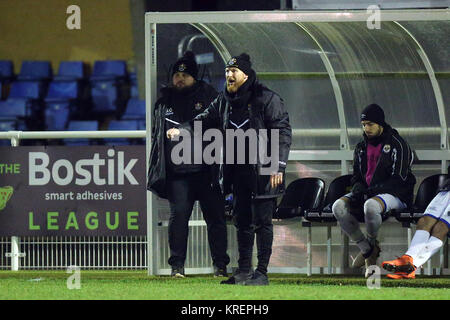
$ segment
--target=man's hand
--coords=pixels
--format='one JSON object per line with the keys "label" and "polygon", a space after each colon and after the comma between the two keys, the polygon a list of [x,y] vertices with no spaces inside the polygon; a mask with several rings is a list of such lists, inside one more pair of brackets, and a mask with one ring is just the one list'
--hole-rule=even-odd
{"label": "man's hand", "polygon": [[368,197],[373,197],[379,194],[386,193],[386,188],[381,187],[383,186],[376,185],[368,188],[366,193]]}
{"label": "man's hand", "polygon": [[367,193],[367,187],[362,184],[361,182],[358,182],[353,185],[351,192],[355,197],[361,197],[365,194]]}
{"label": "man's hand", "polygon": [[180,134],[180,130],[176,128],[172,128],[170,129],[166,132],[167,138],[168,138],[172,140],[177,136],[181,135]]}
{"label": "man's hand", "polygon": [[272,188],[276,188],[278,186],[282,184],[283,180],[283,173],[281,172],[276,173],[272,174],[270,179],[271,185]]}

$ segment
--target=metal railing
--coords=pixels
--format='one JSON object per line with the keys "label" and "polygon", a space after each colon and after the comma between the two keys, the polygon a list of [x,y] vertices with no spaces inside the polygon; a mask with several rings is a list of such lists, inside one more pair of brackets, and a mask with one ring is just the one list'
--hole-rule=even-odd
{"label": "metal railing", "polygon": [[[11,237],[9,242],[6,237],[0,238],[0,269],[10,269],[14,271],[21,269],[63,269],[73,265],[87,269],[147,269],[147,236],[139,237],[17,237]],[[29,139],[59,139],[82,138],[145,138],[146,130],[128,131],[16,131],[0,132],[0,139],[11,139],[11,145],[15,147],[19,146],[20,140]],[[10,258],[9,264],[6,258]]]}
{"label": "metal railing", "polygon": [[[153,258],[157,260],[155,274],[170,274],[170,267],[166,262],[169,254],[167,243],[167,235],[163,231],[167,226],[166,220],[162,222],[156,230],[148,230],[147,236],[133,237],[24,237],[0,237],[0,269],[9,269],[13,270],[26,269],[64,269],[72,265],[85,269],[140,269],[144,270],[149,268],[149,248],[155,251]],[[206,273],[212,271],[206,235],[206,226],[196,205],[190,224],[192,232],[188,245],[189,251],[186,263],[186,271],[193,273]],[[21,139],[99,138],[142,138],[146,137],[146,131],[94,131],[72,132],[24,132],[20,131],[0,132],[0,139],[10,139],[13,146],[19,146]],[[340,169],[342,175],[348,173],[352,156],[352,150],[292,150],[289,157],[289,161],[321,161],[337,163],[341,162]],[[450,157],[450,150],[416,150],[420,159],[426,161],[441,161],[442,173],[446,170]],[[312,267],[312,261],[305,268],[296,266],[268,268],[273,272],[321,272],[322,268]],[[236,241],[232,226],[229,226],[229,253],[232,259],[232,264],[236,262]],[[327,260],[330,255],[330,248],[342,248],[342,244],[331,243],[329,238],[326,243],[322,244],[317,243],[308,245],[327,247]],[[327,261],[328,270],[344,270],[349,266],[345,264],[345,256],[341,255],[343,263],[340,268],[331,267],[331,260]],[[344,252],[349,252],[349,244],[343,237]],[[150,242],[148,235],[151,231],[157,234],[156,238]],[[428,271],[432,265],[428,262]],[[292,226],[297,231],[298,226]],[[448,251],[447,246],[443,252]]]}

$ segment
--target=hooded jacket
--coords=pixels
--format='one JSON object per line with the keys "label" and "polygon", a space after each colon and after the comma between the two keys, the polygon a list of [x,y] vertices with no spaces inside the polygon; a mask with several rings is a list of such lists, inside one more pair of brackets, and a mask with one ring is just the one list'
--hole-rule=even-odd
{"label": "hooded jacket", "polygon": [[354,157],[352,183],[352,187],[357,183],[363,184],[368,190],[369,196],[373,196],[377,194],[388,193],[397,197],[410,207],[413,201],[413,191],[416,181],[415,177],[412,173],[411,168],[414,159],[414,155],[412,150],[406,141],[401,137],[397,131],[390,126],[386,125],[380,138],[381,146],[381,154],[378,160],[376,168],[369,186],[367,185],[365,177],[367,170],[367,150],[368,140],[367,136],[363,134],[364,140],[358,143],[354,151]]}

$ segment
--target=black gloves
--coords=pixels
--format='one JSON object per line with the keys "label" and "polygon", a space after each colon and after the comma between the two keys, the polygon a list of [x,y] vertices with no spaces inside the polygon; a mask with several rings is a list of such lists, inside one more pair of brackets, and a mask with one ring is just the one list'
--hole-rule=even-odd
{"label": "black gloves", "polygon": [[382,193],[386,193],[386,188],[384,188],[378,185],[373,185],[375,186],[371,186],[368,188],[366,193],[369,198],[370,198]]}
{"label": "black gloves", "polygon": [[359,182],[358,182],[353,185],[352,191],[351,189],[352,194],[355,199],[362,199],[365,194],[368,198],[370,198],[379,194],[386,193],[386,187],[384,187],[380,185],[376,185],[368,187],[366,187],[363,183]]}
{"label": "black gloves", "polygon": [[352,194],[350,200],[351,200],[351,204],[352,206],[356,206],[361,203],[364,199],[364,195],[365,195],[367,191],[367,187],[362,183],[360,182],[358,182],[354,184],[351,191]]}
{"label": "black gloves", "polygon": [[367,192],[367,188],[363,183],[359,182],[358,182],[353,185],[351,192],[355,197],[362,197]]}

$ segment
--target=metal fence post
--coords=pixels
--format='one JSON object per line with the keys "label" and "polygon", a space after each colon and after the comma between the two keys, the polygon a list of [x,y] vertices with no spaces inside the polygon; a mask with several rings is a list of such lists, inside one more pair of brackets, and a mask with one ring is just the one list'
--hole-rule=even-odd
{"label": "metal fence post", "polygon": [[[16,236],[12,236],[11,239],[11,251],[10,255],[11,259],[11,270],[14,271],[18,271],[20,266],[19,256],[20,257],[24,256],[20,252],[20,238]],[[20,132],[16,132],[17,135],[11,137],[11,147],[15,147],[19,146],[20,142]]]}
{"label": "metal fence post", "polygon": [[[20,238],[16,236],[12,236],[11,239],[11,270],[14,271],[18,271],[20,265],[19,261],[20,247]],[[20,142],[19,138],[19,134],[16,136],[11,137],[11,147],[15,147],[19,146]]]}
{"label": "metal fence post", "polygon": [[19,260],[20,250],[20,238],[16,236],[12,236],[11,239],[11,251],[10,255],[11,259],[11,270],[14,271],[18,271],[19,269],[20,264]]}

